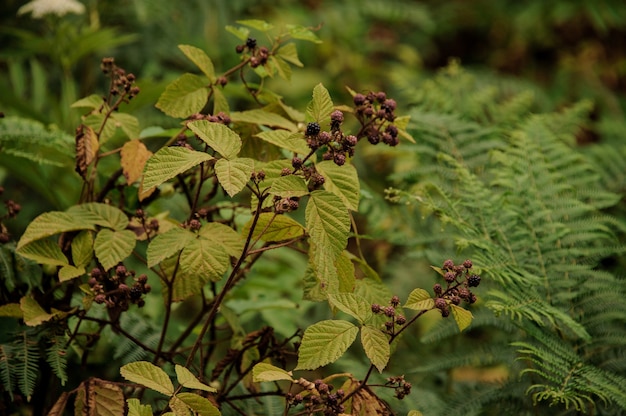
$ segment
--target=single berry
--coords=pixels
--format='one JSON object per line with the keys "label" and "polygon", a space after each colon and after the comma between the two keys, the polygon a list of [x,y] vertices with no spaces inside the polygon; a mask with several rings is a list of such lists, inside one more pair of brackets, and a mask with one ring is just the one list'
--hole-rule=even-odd
{"label": "single berry", "polygon": [[130,289],[129,295],[131,300],[135,301],[141,298],[142,293],[142,289],[140,287],[134,286]]}
{"label": "single berry", "polygon": [[482,278],[478,275],[471,275],[468,279],[468,286],[471,287],[475,287],[479,286],[481,279]]}
{"label": "single berry", "polygon": [[118,265],[115,271],[117,276],[121,278],[126,276],[127,269],[126,268],[124,265]]}
{"label": "single berry", "polygon": [[381,107],[391,112],[395,110],[397,105],[395,100],[391,99],[387,99],[382,103]]}
{"label": "single berry", "polygon": [[346,161],[346,157],[345,154],[341,153],[336,153],[333,159],[335,164],[339,166],[343,166],[344,165]]}
{"label": "single berry", "polygon": [[443,318],[444,316],[444,318],[449,316],[450,314],[450,309],[447,307],[443,309],[441,309],[441,314]]}
{"label": "single berry", "polygon": [[398,315],[396,318],[396,324],[400,325],[404,325],[406,322],[406,318],[402,315]]}
{"label": "single berry", "polygon": [[141,284],[145,284],[147,282],[148,278],[146,274],[140,274],[137,278],[137,282]]}
{"label": "single berry", "polygon": [[256,39],[252,38],[248,38],[246,41],[246,47],[250,48],[248,49],[253,49],[256,47],[257,43]]}
{"label": "single berry", "polygon": [[350,146],[354,146],[357,144],[358,140],[356,136],[352,135],[347,135],[349,136],[346,136],[344,140],[345,140],[346,144],[347,144]]}
{"label": "single berry", "polygon": [[435,307],[441,310],[442,310],[445,308],[447,308],[447,302],[442,298],[436,298],[435,303]]}
{"label": "single berry", "polygon": [[469,259],[468,259],[463,262],[463,266],[467,269],[469,269],[473,267],[473,264],[471,260]]}
{"label": "single berry", "polygon": [[319,124],[316,122],[311,122],[307,124],[306,131],[306,135],[309,136],[317,136],[320,132],[321,129]]}
{"label": "single berry", "polygon": [[393,329],[394,325],[394,322],[392,321],[387,321],[386,323],[385,321],[385,326],[387,330],[389,330]]}
{"label": "single berry", "polygon": [[193,219],[189,221],[189,229],[193,231],[196,231],[200,229],[201,227],[201,223],[200,221],[196,219]]}
{"label": "single berry", "polygon": [[456,273],[452,272],[446,272],[444,276],[445,281],[449,283],[452,283],[456,278]]}
{"label": "single berry", "polygon": [[397,137],[399,132],[397,127],[394,125],[388,125],[385,131],[390,134],[393,138]]}
{"label": "single berry", "polygon": [[381,91],[382,92],[377,92],[375,95],[376,98],[379,103],[383,103],[386,99],[386,93]]}
{"label": "single berry", "polygon": [[94,302],[101,304],[105,302],[106,300],[106,296],[103,294],[99,294],[94,297]]}
{"label": "single berry", "polygon": [[388,307],[384,307],[383,310],[384,314],[388,317],[394,317],[395,315],[395,310],[393,307],[389,306]]}
{"label": "single berry", "polygon": [[380,313],[381,309],[381,306],[378,304],[372,304],[371,307],[371,311],[375,314],[376,314]]}
{"label": "single berry", "polygon": [[294,157],[292,160],[292,167],[296,169],[298,169],[302,166],[303,162],[301,158],[297,157]]}
{"label": "single berry", "polygon": [[335,110],[330,114],[331,121],[339,124],[343,122],[344,121],[344,117],[343,113],[339,110]]}
{"label": "single berry", "polygon": [[390,301],[390,305],[395,308],[396,307],[399,305],[400,301],[399,297],[397,295],[393,295]]}
{"label": "single berry", "polygon": [[359,106],[365,103],[366,99],[366,97],[362,94],[358,93],[353,97],[353,101],[355,105]]}
{"label": "single berry", "polygon": [[328,144],[332,139],[332,137],[330,133],[325,131],[320,133],[319,134],[318,139],[321,144]]}
{"label": "single berry", "polygon": [[238,53],[242,53],[245,47],[244,45],[237,45],[236,48],[236,52]]}
{"label": "single berry", "polygon": [[454,262],[450,259],[446,259],[448,260],[444,261],[443,266],[444,269],[452,269],[454,266]]}
{"label": "single berry", "polygon": [[439,296],[443,293],[443,289],[441,285],[442,284],[437,283],[433,286],[433,290],[436,295]]}

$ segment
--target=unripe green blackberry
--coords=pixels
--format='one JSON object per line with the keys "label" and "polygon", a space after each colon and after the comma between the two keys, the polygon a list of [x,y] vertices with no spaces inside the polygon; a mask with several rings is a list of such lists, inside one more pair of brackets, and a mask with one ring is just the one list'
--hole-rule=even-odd
{"label": "unripe green blackberry", "polygon": [[306,136],[316,136],[319,134],[321,129],[320,126],[317,122],[311,122],[307,124],[306,131]]}
{"label": "unripe green blackberry", "polygon": [[479,275],[472,275],[468,278],[467,282],[469,287],[476,287],[480,284],[481,278]]}

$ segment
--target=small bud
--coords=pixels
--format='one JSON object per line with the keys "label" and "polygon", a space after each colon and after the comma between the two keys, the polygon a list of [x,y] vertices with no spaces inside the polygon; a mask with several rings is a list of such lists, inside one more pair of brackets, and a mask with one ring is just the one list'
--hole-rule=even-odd
{"label": "small bud", "polygon": [[452,272],[446,272],[444,276],[445,281],[449,283],[451,283],[455,281],[456,277],[456,273]]}
{"label": "small bud", "polygon": [[366,97],[362,94],[358,93],[353,97],[353,101],[355,105],[359,106],[365,103],[366,99]]}
{"label": "small bud", "polygon": [[395,308],[396,307],[399,305],[400,301],[399,297],[397,295],[393,295],[390,301],[390,305]]}
{"label": "small bud", "polygon": [[389,306],[388,307],[384,307],[383,310],[384,314],[388,317],[394,317],[395,315],[395,310],[393,307]]}
{"label": "small bud", "polygon": [[406,323],[406,319],[403,315],[399,315],[396,317],[396,321],[395,321],[397,325],[404,325]]}
{"label": "small bud", "polygon": [[469,259],[468,259],[463,262],[463,266],[467,269],[469,269],[473,267],[473,264],[471,260]]}
{"label": "small bud", "polygon": [[292,167],[296,169],[298,169],[302,166],[303,162],[301,158],[297,157],[294,157],[292,160]]}
{"label": "small bud", "polygon": [[371,311],[375,314],[376,314],[380,313],[381,309],[381,306],[379,304],[375,304],[375,303],[371,305]]}
{"label": "small bud", "polygon": [[444,261],[443,266],[444,269],[453,269],[454,267],[454,262],[450,259],[446,259],[448,260]]}
{"label": "small bud", "polygon": [[442,284],[437,283],[433,286],[433,290],[436,295],[439,296],[443,293],[443,289],[441,285]]}

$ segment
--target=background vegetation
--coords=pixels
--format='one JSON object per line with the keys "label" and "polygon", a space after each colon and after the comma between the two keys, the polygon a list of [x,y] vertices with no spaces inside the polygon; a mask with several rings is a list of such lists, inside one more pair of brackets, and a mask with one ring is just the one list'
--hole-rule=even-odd
{"label": "background vegetation", "polygon": [[[404,375],[413,385],[412,393],[401,402],[383,395],[400,415],[417,408],[425,414],[623,414],[626,410],[626,350],[624,257],[626,170],[626,8],[620,0],[498,1],[264,1],[253,0],[211,1],[85,1],[84,13],[34,19],[31,14],[17,14],[23,2],[8,0],[0,4],[0,109],[5,116],[38,121],[47,128],[47,139],[26,155],[11,153],[5,142],[22,136],[0,129],[0,184],[5,188],[1,199],[19,201],[22,210],[16,218],[2,222],[16,242],[32,219],[44,212],[72,207],[82,183],[73,170],[73,137],[82,112],[69,106],[80,98],[101,90],[100,59],[107,55],[136,76],[141,92],[124,110],[139,118],[142,132],[154,127],[175,128],[178,122],[153,107],[166,86],[183,72],[195,70],[176,45],[191,44],[205,51],[217,67],[228,68],[239,62],[234,50],[239,40],[223,29],[241,19],[263,19],[276,25],[297,24],[314,28],[322,43],[297,45],[304,68],[294,71],[290,84],[270,79],[268,86],[294,107],[305,108],[314,86],[322,82],[337,103],[352,101],[345,85],[359,91],[386,91],[412,119],[409,130],[418,143],[402,142],[398,148],[365,150],[354,161],[361,181],[360,232],[367,236],[360,248],[393,294],[404,296],[415,286],[431,289],[435,277],[429,265],[440,265],[446,258],[472,258],[484,274],[471,330],[458,335],[450,323],[431,313],[399,341],[387,372]],[[273,255],[258,264],[248,284],[229,305],[250,328],[266,323],[284,336],[330,316],[319,304],[302,301],[302,290],[292,271],[306,268],[306,259],[286,253]],[[90,358],[88,373],[109,380],[119,379],[119,368],[108,365],[142,359],[141,352],[112,341],[99,344],[100,350]],[[351,351],[334,365],[362,378],[369,367],[358,351]],[[67,360],[70,387],[82,380],[85,369],[73,358]],[[143,317],[157,327],[163,318],[158,302],[147,303]],[[198,306],[186,303],[173,314],[174,326]],[[180,200],[166,200],[162,209],[180,210]],[[232,94],[230,105],[234,112],[246,101]],[[32,407],[13,403],[1,411],[10,412]],[[19,281],[26,291],[38,282]],[[256,408],[248,411],[271,414],[271,410]],[[284,314],[298,306],[300,313]]]}

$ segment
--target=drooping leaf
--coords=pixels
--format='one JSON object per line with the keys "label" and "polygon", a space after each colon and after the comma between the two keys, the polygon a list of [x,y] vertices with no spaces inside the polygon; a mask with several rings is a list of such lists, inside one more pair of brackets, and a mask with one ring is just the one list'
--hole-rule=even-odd
{"label": "drooping leaf", "polygon": [[18,252],[22,256],[41,264],[56,266],[68,265],[69,263],[66,257],[62,252],[58,244],[50,239],[40,239],[21,247]]}
{"label": "drooping leaf", "polygon": [[223,157],[227,159],[232,159],[236,158],[240,151],[242,146],[241,138],[230,128],[220,123],[213,123],[205,120],[193,121],[187,125],[195,134]]}
{"label": "drooping leaf", "polygon": [[216,244],[221,245],[228,254],[233,257],[238,257],[242,254],[245,242],[245,241],[239,233],[227,225],[216,222],[211,222],[203,225],[198,234],[207,240],[212,241]]}
{"label": "drooping leaf", "polygon": [[94,230],[95,228],[93,223],[87,222],[82,219],[64,212],[53,211],[42,214],[37,217],[29,224],[17,245],[18,252],[24,246],[36,240],[54,235],[63,232],[81,230],[85,229]]}
{"label": "drooping leaf", "polygon": [[328,129],[330,122],[330,115],[333,110],[333,102],[327,89],[320,83],[314,87],[312,100],[308,105],[306,111],[306,120],[310,122],[318,122],[323,129]]}
{"label": "drooping leaf", "polygon": [[285,198],[300,197],[309,194],[309,190],[303,178],[293,175],[279,177],[272,182],[270,192],[273,195],[277,195]]}
{"label": "drooping leaf", "polygon": [[136,244],[136,236],[132,231],[128,230],[114,231],[107,229],[101,229],[98,233],[95,239],[94,244],[95,255],[106,270],[108,270],[128,257],[132,252]]}
{"label": "drooping leaf", "polygon": [[380,329],[366,325],[361,328],[361,340],[365,353],[375,367],[382,373],[389,360],[391,352],[389,342],[387,337]]}
{"label": "drooping leaf", "polygon": [[359,296],[352,293],[339,293],[335,294],[329,294],[328,298],[330,305],[350,315],[362,323],[366,321],[372,316],[371,307],[371,303],[369,303],[364,299]]}
{"label": "drooping leaf", "polygon": [[105,101],[102,95],[96,94],[92,94],[92,95],[82,98],[71,104],[70,108],[90,108],[95,109],[99,108],[104,105],[105,105]]}
{"label": "drooping leaf", "polygon": [[140,179],[147,161],[153,154],[140,140],[131,140],[123,144],[121,151],[121,166],[128,185],[130,185]]}
{"label": "drooping leaf", "polygon": [[171,117],[181,118],[185,118],[192,114],[198,113],[207,104],[209,88],[208,89],[209,80],[204,77],[187,73],[181,76],[168,85],[165,90],[159,98],[156,107]]}
{"label": "drooping leaf", "polygon": [[338,293],[354,293],[356,282],[355,272],[355,268],[348,254],[348,250],[344,250],[337,258],[335,262],[336,269],[337,271]]}
{"label": "drooping leaf", "polygon": [[214,158],[206,153],[188,149],[184,147],[165,147],[156,152],[146,163],[143,174],[142,189],[142,193],[149,190],[201,163]]}
{"label": "drooping leaf", "polygon": [[313,252],[312,255],[312,260],[317,272],[326,273],[330,273],[329,269],[334,267],[335,260],[347,244],[347,239],[350,226],[350,219],[346,209],[339,197],[327,191],[315,191],[310,194],[305,213],[305,220],[307,231],[310,236],[310,240]]}
{"label": "drooping leaf", "polygon": [[211,60],[207,54],[202,50],[196,47],[189,45],[178,45],[178,47],[186,56],[189,59],[207,76],[211,83],[214,83],[216,79],[215,74],[214,66]]}
{"label": "drooping leaf", "polygon": [[227,114],[230,113],[230,109],[228,101],[221,89],[217,87],[213,87],[213,99],[214,103],[213,110],[213,114],[218,114],[219,112],[223,112]]}
{"label": "drooping leaf", "polygon": [[253,378],[253,382],[263,382],[283,380],[293,381],[292,375],[287,371],[280,368],[264,362],[262,362],[255,365],[252,370]]}
{"label": "drooping leaf", "polygon": [[278,56],[270,56],[268,62],[270,64],[275,68],[278,73],[280,77],[288,81],[291,80],[292,70],[289,64],[282,58]]}
{"label": "drooping leaf", "polygon": [[271,24],[259,19],[248,19],[246,20],[237,20],[237,23],[260,31],[265,32],[272,30],[274,26]]}
{"label": "drooping leaf", "polygon": [[236,27],[229,25],[225,26],[226,31],[227,31],[234,35],[238,38],[243,41],[246,41],[249,36],[250,31],[248,28],[242,27]]}
{"label": "drooping leaf", "polygon": [[52,319],[53,315],[45,311],[39,304],[36,300],[29,296],[25,296],[20,299],[20,307],[23,313],[24,323],[29,326],[37,326],[51,319]]}
{"label": "drooping leaf", "polygon": [[223,247],[214,243],[213,241],[203,238],[198,238],[193,240],[183,249],[180,259],[180,265],[185,275],[197,276],[202,279],[216,281],[220,280],[230,264],[230,260],[229,256]]}
{"label": "drooping leaf", "polygon": [[88,266],[92,259],[94,250],[93,245],[94,243],[92,235],[90,231],[85,230],[76,235],[72,240],[71,246],[72,258],[75,266],[80,267],[84,267]]}
{"label": "drooping leaf", "polygon": [[287,25],[286,27],[288,28],[290,36],[295,39],[306,40],[315,43],[320,43],[322,42],[313,31],[308,28],[298,25]]}
{"label": "drooping leaf", "polygon": [[305,141],[302,133],[295,133],[285,130],[268,130],[256,134],[256,137],[262,138],[261,139],[277,146],[301,155],[306,155],[310,150]]}
{"label": "drooping leaf", "polygon": [[86,179],[89,165],[93,162],[97,154],[99,147],[98,137],[93,129],[90,126],[84,125],[78,130],[76,137],[75,146],[76,152],[75,169],[83,179]]}
{"label": "drooping leaf", "polygon": [[147,361],[139,361],[126,364],[120,368],[120,373],[126,380],[137,383],[163,394],[169,396],[173,395],[174,391],[174,387],[168,375],[159,367]]}
{"label": "drooping leaf", "polygon": [[128,226],[129,222],[128,218],[124,212],[113,206],[107,204],[94,202],[92,203],[86,203],[70,207],[66,212],[81,219],[86,223],[92,223],[103,227],[107,227],[119,231],[123,230]]}
{"label": "drooping leaf", "polygon": [[132,140],[138,138],[140,133],[139,121],[136,117],[129,114],[123,113],[119,113],[115,112],[110,115],[110,122],[116,127],[121,128],[128,138]]}
{"label": "drooping leaf", "polygon": [[350,164],[346,164],[342,166],[337,165],[331,161],[323,161],[315,165],[318,172],[325,177],[324,188],[328,191],[340,197],[346,207],[357,212],[360,198],[360,184],[357,172],[354,166]]}
{"label": "drooping leaf", "polygon": [[153,416],[152,409],[150,405],[144,405],[140,403],[139,399],[132,398],[127,399],[128,412],[128,416]]}
{"label": "drooping leaf", "polygon": [[465,329],[470,326],[473,319],[473,316],[471,312],[459,306],[452,304],[450,304],[452,314],[458,327],[461,332]]}
{"label": "drooping leaf", "polygon": [[338,320],[326,320],[315,323],[306,329],[300,346],[298,352],[298,362],[296,370],[313,370],[334,362],[341,357],[354,341],[359,331],[358,327],[348,321]]}
{"label": "drooping leaf", "polygon": [[147,250],[147,266],[152,267],[158,264],[165,259],[175,254],[181,250],[197,237],[195,234],[183,228],[175,227],[162,234],[157,235],[149,244]]}
{"label": "drooping leaf", "polygon": [[276,55],[285,60],[299,67],[303,67],[303,63],[299,60],[296,47],[294,43],[288,43],[281,47],[277,50]]}
{"label": "drooping leaf", "polygon": [[190,372],[187,368],[180,365],[176,364],[175,369],[178,381],[180,385],[186,388],[192,389],[196,389],[205,391],[210,392],[216,392],[216,389],[201,382]]}
{"label": "drooping leaf", "polygon": [[[299,223],[291,218],[283,215],[277,215],[267,212],[269,213],[261,213],[252,237],[254,239],[261,237],[262,241],[273,242],[278,242],[293,239],[303,236],[305,233],[304,227]],[[252,222],[252,218],[242,229],[242,234],[247,235]]]}
{"label": "drooping leaf", "polygon": [[230,159],[219,159],[215,165],[215,172],[219,182],[227,193],[228,195],[232,197],[241,191],[250,179],[251,174],[254,168],[254,160],[247,158],[234,158]]}
{"label": "drooping leaf", "polygon": [[408,298],[404,306],[406,308],[414,310],[428,310],[434,308],[434,301],[426,290],[420,288],[416,288],[410,293]]}
{"label": "drooping leaf", "polygon": [[268,126],[271,127],[278,127],[292,132],[297,131],[297,125],[278,114],[261,109],[255,109],[239,112],[232,112],[230,115],[232,122],[238,122],[249,123]]}
{"label": "drooping leaf", "polygon": [[83,275],[86,273],[85,267],[77,267],[70,265],[65,265],[60,269],[58,273],[59,281],[63,282],[64,281],[70,280]]}
{"label": "drooping leaf", "polygon": [[175,396],[191,409],[195,412],[194,413],[200,416],[220,416],[221,414],[218,408],[213,405],[209,400],[197,394],[193,393],[188,393],[179,393]]}

